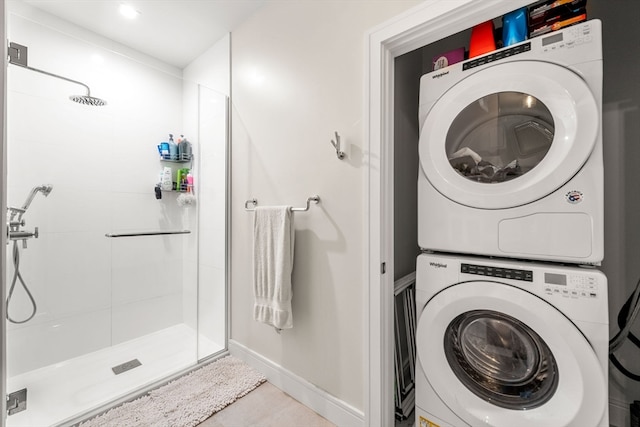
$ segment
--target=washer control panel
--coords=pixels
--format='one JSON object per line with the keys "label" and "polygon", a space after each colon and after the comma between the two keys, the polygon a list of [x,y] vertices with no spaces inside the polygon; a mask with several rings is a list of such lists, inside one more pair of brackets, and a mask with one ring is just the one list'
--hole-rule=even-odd
{"label": "washer control panel", "polygon": [[597,298],[599,295],[599,290],[597,277],[586,274],[562,274],[550,273],[544,272],[544,293],[551,295],[557,295],[569,298]]}
{"label": "washer control panel", "polygon": [[529,270],[514,269],[480,265],[461,263],[461,273],[471,274],[485,276],[531,282],[533,281],[533,271]]}
{"label": "washer control panel", "polygon": [[[547,294],[570,298],[598,298],[599,294],[599,287],[597,277],[593,275],[576,273],[568,274],[543,271],[536,271],[536,285],[541,286],[542,290]],[[534,270],[529,270],[462,263],[460,269],[460,273],[497,278],[515,280],[526,282],[534,282]]]}

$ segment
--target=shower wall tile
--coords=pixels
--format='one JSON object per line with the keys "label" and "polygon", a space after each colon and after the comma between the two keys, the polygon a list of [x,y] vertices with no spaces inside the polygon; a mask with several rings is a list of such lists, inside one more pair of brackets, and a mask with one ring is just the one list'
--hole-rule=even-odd
{"label": "shower wall tile", "polygon": [[[225,240],[225,228],[221,226],[215,226],[210,227],[200,226],[200,233],[201,238],[200,249],[200,261],[201,265],[211,267],[220,268],[224,269],[226,260],[225,256],[226,252],[226,248],[224,244]],[[206,209],[203,202],[202,211],[204,216],[208,218],[213,222],[224,223],[224,217],[220,212],[219,208],[215,208]],[[208,217],[204,215],[209,214]]]}
{"label": "shower wall tile", "polygon": [[47,257],[45,266],[47,273],[45,288],[46,311],[52,318],[65,317],[70,315],[88,313],[101,309],[106,309],[110,306],[111,264],[110,260],[111,252],[110,243],[103,234],[81,232],[79,233],[52,233],[48,235],[46,251]]}
{"label": "shower wall tile", "polygon": [[182,314],[181,305],[175,303],[180,300],[182,294],[178,293],[155,298],[149,299],[123,304],[113,306],[112,333],[112,346],[148,334],[164,329],[182,322]]}
{"label": "shower wall tile", "polygon": [[100,310],[92,312],[53,320],[48,322],[17,329],[9,329],[7,337],[7,362],[8,376],[12,377],[41,367],[56,364],[77,356],[101,349],[110,345],[111,317],[110,310]]}
{"label": "shower wall tile", "polygon": [[[134,238],[113,239],[113,284],[112,303],[117,304],[148,299],[180,293],[182,289],[182,234],[173,236],[153,236]],[[181,304],[181,300],[175,300],[176,305]]]}
{"label": "shower wall tile", "polygon": [[155,230],[174,230],[181,229],[184,225],[181,217],[181,213],[177,205],[175,193],[163,193],[163,197],[161,201],[155,199],[152,186],[147,193],[112,193],[111,198],[111,224],[114,231]]}

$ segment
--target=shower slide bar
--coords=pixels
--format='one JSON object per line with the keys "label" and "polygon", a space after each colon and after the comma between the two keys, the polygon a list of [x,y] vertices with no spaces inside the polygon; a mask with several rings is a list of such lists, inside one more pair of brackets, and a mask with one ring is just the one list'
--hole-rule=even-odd
{"label": "shower slide bar", "polygon": [[185,234],[189,234],[192,232],[189,230],[178,230],[176,231],[157,231],[143,232],[121,233],[108,233],[104,236],[110,238],[131,237],[145,236],[166,235]]}
{"label": "shower slide bar", "polygon": [[[318,195],[314,195],[307,198],[306,202],[306,206],[303,208],[292,208],[291,211],[308,211],[310,206],[310,202],[314,202],[316,204],[320,202],[320,198]],[[255,207],[259,204],[258,203],[257,199],[253,198],[246,201],[245,204],[245,211],[255,211]],[[253,205],[253,208],[248,207]]]}

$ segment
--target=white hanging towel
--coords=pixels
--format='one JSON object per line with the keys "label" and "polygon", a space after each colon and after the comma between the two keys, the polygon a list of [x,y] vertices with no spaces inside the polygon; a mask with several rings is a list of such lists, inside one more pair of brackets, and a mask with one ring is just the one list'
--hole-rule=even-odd
{"label": "white hanging towel", "polygon": [[292,310],[291,306],[292,294],[291,276],[293,267],[294,240],[293,214],[290,206],[284,206],[262,207],[258,206],[255,210],[254,223],[254,245],[253,249],[254,257],[254,319],[273,326],[278,330],[292,328]]}

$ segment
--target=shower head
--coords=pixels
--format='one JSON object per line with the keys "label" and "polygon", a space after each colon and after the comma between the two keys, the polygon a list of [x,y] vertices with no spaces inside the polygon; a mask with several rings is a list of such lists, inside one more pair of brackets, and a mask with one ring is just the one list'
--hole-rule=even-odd
{"label": "shower head", "polygon": [[25,201],[25,202],[21,208],[22,210],[26,211],[35,197],[38,192],[41,192],[45,197],[49,195],[52,190],[52,186],[50,185],[40,185],[42,186],[37,186],[32,189],[29,195]]}
{"label": "shower head", "polygon": [[17,214],[18,218],[17,221],[20,222],[23,216],[26,212],[35,197],[38,192],[41,192],[45,197],[49,195],[52,190],[52,185],[48,185],[44,184],[46,185],[37,186],[32,189],[24,203],[22,207],[18,208],[12,207],[7,208],[10,212],[10,220],[13,222]]}
{"label": "shower head", "polygon": [[38,187],[38,191],[42,192],[45,197],[49,195],[52,190],[52,185],[48,184],[47,185],[43,185]]}
{"label": "shower head", "polygon": [[88,95],[72,95],[68,98],[75,102],[86,105],[95,106],[103,106],[107,104],[105,100]]}

